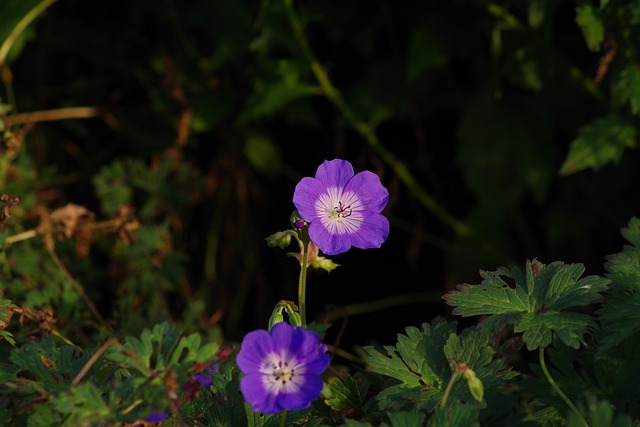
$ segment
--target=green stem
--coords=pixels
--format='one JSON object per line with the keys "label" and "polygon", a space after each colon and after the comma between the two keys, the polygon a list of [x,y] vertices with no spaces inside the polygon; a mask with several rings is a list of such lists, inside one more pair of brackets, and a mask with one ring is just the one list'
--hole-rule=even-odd
{"label": "green stem", "polygon": [[299,300],[298,304],[299,312],[301,319],[301,326],[306,328],[306,284],[307,268],[308,246],[310,242],[306,241],[302,243],[303,248],[302,253],[302,260],[300,273],[298,287],[298,298]]}
{"label": "green stem", "polygon": [[579,418],[582,422],[585,427],[589,427],[589,425],[582,414],[569,398],[560,388],[554,380],[546,366],[544,353],[544,349],[541,345],[539,348],[539,355],[540,365],[543,372],[550,385],[571,409]]}
{"label": "green stem", "polygon": [[457,380],[460,376],[460,371],[456,368],[446,387],[440,406],[441,409],[444,409],[450,394],[453,386]]}
{"label": "green stem", "polygon": [[287,410],[283,410],[280,414],[280,427],[285,427],[286,423],[286,420]]}
{"label": "green stem", "polygon": [[470,230],[466,224],[453,216],[445,209],[427,192],[417,182],[404,163],[400,160],[380,142],[372,126],[358,118],[352,109],[346,104],[339,91],[333,84],[328,75],[313,53],[303,30],[301,22],[293,6],[293,0],[283,0],[286,12],[296,39],[304,57],[309,63],[312,73],[329,101],[335,106],[349,125],[360,134],[376,153],[381,157],[383,161],[391,167],[399,179],[425,208],[454,230],[460,236],[470,235]]}
{"label": "green stem", "polygon": [[34,19],[57,0],[43,0],[32,9],[24,16],[22,18],[11,31],[0,47],[0,67],[3,67],[10,50],[19,36]]}

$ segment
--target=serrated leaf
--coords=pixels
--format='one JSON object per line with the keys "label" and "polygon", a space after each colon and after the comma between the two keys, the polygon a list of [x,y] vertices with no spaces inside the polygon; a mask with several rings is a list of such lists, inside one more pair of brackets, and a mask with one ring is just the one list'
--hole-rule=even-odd
{"label": "serrated leaf", "polygon": [[621,101],[627,103],[633,113],[637,115],[640,114],[640,66],[634,63],[625,67],[620,73],[613,86],[614,93],[619,97]]}
{"label": "serrated leaf", "polygon": [[525,313],[514,327],[514,332],[519,333],[523,332],[523,339],[527,344],[527,349],[532,350],[550,345],[553,339],[554,332],[560,340],[567,345],[574,348],[578,348],[583,339],[583,335],[591,328],[595,327],[595,322],[588,316],[583,314],[570,312],[548,312],[535,314],[531,313]]}
{"label": "serrated leaf", "polygon": [[576,7],[576,22],[582,31],[584,37],[588,47],[592,51],[598,51],[604,40],[605,31],[603,23],[597,15],[595,8],[589,4],[583,4]]}
{"label": "serrated leaf", "polygon": [[604,266],[607,271],[607,277],[613,281],[616,287],[623,287],[629,290],[640,290],[640,246],[637,242],[638,238],[640,222],[636,217],[629,223],[629,228],[623,229],[622,234],[634,245],[625,245],[622,251],[614,255],[609,256]]}
{"label": "serrated leaf", "polygon": [[9,323],[15,311],[13,311],[16,307],[11,300],[6,299],[2,298],[2,294],[0,290],[0,340],[4,339],[8,342],[13,346],[15,346],[15,341],[12,334],[4,329],[10,324]]}
{"label": "serrated leaf", "polygon": [[363,404],[365,396],[369,388],[370,384],[366,379],[361,378],[357,384],[352,376],[348,375],[343,378],[335,377],[329,380],[329,385],[332,396],[325,401],[331,408],[337,411],[347,408],[354,408],[360,416],[365,416]]}
{"label": "serrated leaf", "polygon": [[[489,344],[488,336],[481,333],[475,328],[467,328],[459,335],[451,334],[444,348],[444,353],[449,363],[451,373],[462,365],[474,372],[475,379],[480,382],[485,390],[495,389],[499,382],[512,378],[515,374],[509,370],[503,370],[504,360],[496,356],[496,352]],[[461,402],[471,402],[477,399],[472,395],[466,380],[460,380],[455,383],[450,395],[449,406],[454,406]]]}
{"label": "serrated leaf", "polygon": [[[536,260],[527,262],[525,275],[516,269],[510,270],[502,268],[494,272],[480,272],[484,280],[478,285],[463,285],[445,295],[446,304],[454,306],[453,313],[464,316],[483,315],[491,316],[485,321],[491,325],[491,329],[497,330],[501,322],[507,321],[514,324],[514,332],[523,334],[523,339],[530,350],[551,344],[554,334],[562,341],[571,346],[578,346],[584,334],[595,325],[588,316],[570,312],[562,311],[568,308],[587,305],[598,297],[600,292],[606,290],[610,280],[596,276],[579,277],[585,270],[581,264],[566,265],[560,262],[555,262],[547,266]],[[513,282],[511,287],[503,278]]]}
{"label": "serrated leaf", "polygon": [[109,408],[102,397],[102,392],[93,383],[83,383],[71,388],[67,391],[54,396],[51,401],[52,405],[61,413],[67,415],[66,422],[69,425],[87,425],[91,422],[98,423],[104,420],[109,413]]}
{"label": "serrated leaf", "polygon": [[128,357],[112,347],[114,351],[109,354],[113,361],[126,361],[142,373],[146,373],[150,370],[157,369],[163,369],[166,365],[166,356],[171,353],[177,344],[180,334],[170,322],[164,322],[153,327],[153,330],[145,329],[142,333],[139,339],[135,337],[127,337],[124,346],[125,350],[131,351],[136,357]]}
{"label": "serrated leaf", "polygon": [[600,341],[599,352],[600,354],[623,342],[633,335],[640,333],[640,293],[629,294],[628,292],[623,292],[616,295],[610,295],[600,311],[598,311],[602,324],[602,328],[605,335]]}
{"label": "serrated leaf", "polygon": [[621,228],[621,233],[625,239],[629,241],[633,246],[640,248],[640,218],[634,217],[629,221],[627,228]]}
{"label": "serrated leaf", "polygon": [[619,116],[613,114],[596,120],[592,123],[581,128],[578,137],[572,141],[568,154],[558,172],[562,175],[569,175],[587,169],[598,170],[608,164],[618,162],[626,149],[636,147],[637,143],[636,138],[637,132],[636,127],[629,123]]}
{"label": "serrated leaf", "polygon": [[[510,287],[501,277],[513,277],[520,273],[516,270],[510,271],[504,268],[500,268],[494,272],[481,271],[480,275],[484,279],[480,285],[463,284],[458,286],[458,291],[447,293],[443,297],[448,304],[454,306],[453,314],[467,316],[490,314],[503,314],[518,313],[530,310],[529,298],[524,287]],[[473,305],[469,303],[473,299]]]}
{"label": "serrated leaf", "polygon": [[418,407],[413,407],[411,411],[392,412],[388,413],[388,417],[390,422],[391,427],[419,427],[423,426],[426,418],[426,415],[418,411]]}
{"label": "serrated leaf", "polygon": [[607,275],[613,283],[602,307],[598,312],[604,334],[600,342],[599,355],[624,341],[633,335],[640,333],[640,283],[640,219],[634,217],[629,222],[627,227],[621,230],[622,235],[632,244],[624,246],[622,251],[609,257],[605,265]]}
{"label": "serrated leaf", "polygon": [[400,334],[396,346],[385,346],[383,351],[370,346],[363,349],[369,354],[368,363],[372,371],[391,377],[395,380],[379,393],[378,400],[382,409],[400,409],[405,400],[418,401],[432,409],[439,402],[445,382],[451,375],[449,364],[443,351],[445,345],[450,336],[455,330],[455,325],[448,324],[441,319],[437,319],[431,324],[423,324],[422,329],[412,327],[406,328],[406,335]]}
{"label": "serrated leaf", "polygon": [[479,415],[480,411],[478,407],[470,404],[458,404],[449,406],[444,409],[438,407],[428,422],[428,427],[443,427],[458,426],[473,427],[480,426],[479,419]]}

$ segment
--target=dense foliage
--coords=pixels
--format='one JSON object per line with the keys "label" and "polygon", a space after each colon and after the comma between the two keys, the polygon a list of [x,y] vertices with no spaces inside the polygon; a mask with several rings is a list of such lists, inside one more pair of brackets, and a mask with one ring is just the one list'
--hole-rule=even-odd
{"label": "dense foliage", "polygon": [[[98,5],[80,0],[2,0],[0,8],[0,424],[20,426],[153,425],[425,425],[640,425],[637,386],[640,345],[640,208],[637,140],[640,122],[640,3],[614,0],[453,0],[441,2],[212,1],[114,1]],[[310,272],[307,299],[312,328],[323,336],[333,358],[323,393],[310,409],[274,415],[254,413],[239,393],[241,375],[234,361],[238,344],[248,331],[265,327],[275,305],[281,311],[296,294],[295,260],[268,246],[288,247],[289,239],[265,242],[266,236],[288,227],[295,185],[326,159],[349,158],[357,172],[368,168],[389,190],[389,237],[380,249],[348,251]]]}

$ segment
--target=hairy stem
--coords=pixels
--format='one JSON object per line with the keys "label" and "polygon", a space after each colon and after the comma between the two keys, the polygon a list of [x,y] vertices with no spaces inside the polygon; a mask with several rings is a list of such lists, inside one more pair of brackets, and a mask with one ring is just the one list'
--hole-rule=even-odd
{"label": "hairy stem", "polygon": [[427,192],[417,182],[404,163],[400,161],[397,157],[382,144],[371,125],[360,119],[346,103],[338,90],[333,84],[325,70],[315,56],[304,33],[301,22],[293,6],[293,0],[283,0],[286,12],[296,40],[305,58],[308,62],[314,76],[327,98],[337,109],[345,120],[369,145],[381,158],[385,163],[391,167],[400,180],[426,209],[450,227],[458,235],[465,236],[470,234],[470,230],[466,224],[453,216],[444,208]]}
{"label": "hairy stem", "polygon": [[301,267],[298,285],[298,297],[299,301],[298,304],[299,312],[301,319],[301,326],[306,328],[306,290],[307,264],[308,251],[309,241],[302,242],[302,256]]}
{"label": "hairy stem", "polygon": [[577,407],[573,403],[566,394],[562,391],[553,378],[547,368],[545,360],[544,348],[541,346],[539,349],[539,359],[541,368],[547,380],[551,386],[556,392],[579,418],[585,427],[589,427],[589,425],[584,417]]}

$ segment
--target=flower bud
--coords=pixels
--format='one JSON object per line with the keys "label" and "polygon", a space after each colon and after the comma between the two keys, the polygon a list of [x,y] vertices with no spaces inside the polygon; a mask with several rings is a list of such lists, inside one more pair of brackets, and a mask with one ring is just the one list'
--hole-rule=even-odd
{"label": "flower bud", "polygon": [[267,242],[268,247],[272,248],[277,247],[284,249],[290,245],[292,236],[294,236],[295,232],[291,230],[287,230],[282,232],[277,232],[269,236],[265,239]]}
{"label": "flower bud", "polygon": [[322,269],[328,272],[329,273],[340,265],[335,263],[330,259],[322,256],[317,256],[314,261],[310,264],[310,267],[318,269]]}
{"label": "flower bud", "polygon": [[474,398],[478,401],[482,401],[484,393],[483,383],[476,375],[474,371],[469,369],[463,372],[464,379],[466,379],[469,390]]}
{"label": "flower bud", "polygon": [[288,312],[289,319],[289,323],[293,325],[294,326],[302,326],[302,323],[300,314],[296,311],[290,311],[292,312]]}
{"label": "flower bud", "polygon": [[271,330],[274,325],[278,323],[283,322],[284,320],[282,313],[280,312],[276,309],[272,314],[269,320],[268,326],[268,330]]}
{"label": "flower bud", "polygon": [[305,227],[305,226],[309,224],[301,218],[297,210],[294,210],[290,216],[290,220],[291,224],[294,229],[299,230]]}

